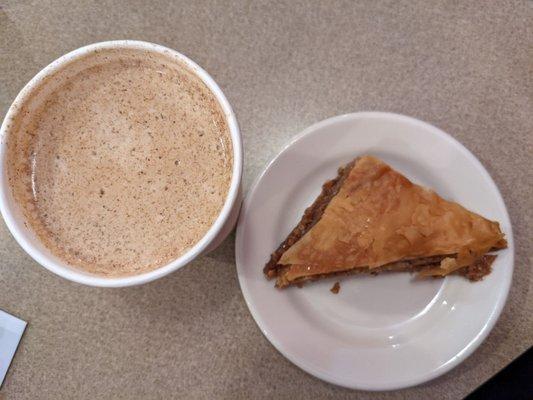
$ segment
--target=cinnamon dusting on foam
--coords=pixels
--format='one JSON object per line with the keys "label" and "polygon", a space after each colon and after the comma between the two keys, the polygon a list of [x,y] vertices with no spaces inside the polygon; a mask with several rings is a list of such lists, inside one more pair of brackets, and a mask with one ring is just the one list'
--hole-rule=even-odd
{"label": "cinnamon dusting on foam", "polygon": [[102,50],[78,62],[88,64],[74,75],[64,78],[61,85],[45,95],[37,103],[34,98],[22,105],[12,125],[8,142],[7,171],[14,197],[23,207],[23,212],[31,227],[46,246],[58,257],[89,272],[109,276],[132,275],[157,268],[177,258],[199,241],[215,221],[225,201],[231,181],[233,164],[231,139],[225,116],[215,96],[199,78],[181,63],[168,57],[142,50]]}

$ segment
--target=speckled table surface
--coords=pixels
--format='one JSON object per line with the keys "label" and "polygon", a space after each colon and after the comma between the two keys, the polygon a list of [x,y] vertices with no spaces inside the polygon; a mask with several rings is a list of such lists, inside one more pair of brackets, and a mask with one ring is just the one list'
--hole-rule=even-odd
{"label": "speckled table surface", "polygon": [[245,191],[260,171],[291,137],[312,123],[333,115],[362,110],[383,110],[407,114],[429,122],[454,135],[481,160],[499,186],[511,214],[517,248],[515,274],[508,302],[496,327],[477,351],[460,366],[438,379],[415,388],[385,393],[354,392],[316,380],[291,364],[268,343],[252,320],[239,289],[235,268],[233,235],[216,251],[163,279],[140,287],[110,290],[85,287],[62,280],[46,271],[28,257],[0,222],[0,307],[30,322],[0,394],[0,399],[145,398],[310,398],[457,399],[463,397],[533,344],[533,292],[530,263],[532,258],[533,158],[533,3],[518,1],[408,1],[312,2],[296,0],[287,2],[215,1],[7,1],[0,1],[0,111],[3,115],[22,86],[47,63],[73,49],[95,41],[129,38],[157,42],[187,54],[210,72],[225,92],[237,114],[245,144]]}

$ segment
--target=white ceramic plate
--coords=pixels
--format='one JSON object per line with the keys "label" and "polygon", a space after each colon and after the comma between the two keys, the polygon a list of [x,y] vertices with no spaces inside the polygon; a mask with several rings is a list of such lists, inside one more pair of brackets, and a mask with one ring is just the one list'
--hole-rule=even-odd
{"label": "white ceramic plate", "polygon": [[[462,145],[444,132],[426,123],[404,116],[386,113],[366,112],[334,117],[309,127],[294,139],[269,165],[256,181],[245,200],[237,230],[236,257],[240,285],[249,309],[264,335],[287,358],[302,369],[319,378],[345,387],[369,390],[390,390],[416,385],[439,376],[460,363],[480,345],[494,325],[504,305],[512,278],[514,249],[511,225],[505,205],[495,184],[480,162]],[[262,270],[271,253],[299,221],[305,208],[315,199],[325,181],[335,176],[337,168],[357,156],[365,154],[376,155],[416,182],[434,189],[445,198],[453,200],[490,219],[498,221],[507,237],[509,248],[500,252],[493,266],[493,272],[481,282],[472,283],[461,277],[415,281],[410,273],[395,273],[372,276],[354,276],[341,278],[341,292],[335,296],[329,290],[336,279],[308,284],[303,288],[276,289],[273,282],[265,279]]]}

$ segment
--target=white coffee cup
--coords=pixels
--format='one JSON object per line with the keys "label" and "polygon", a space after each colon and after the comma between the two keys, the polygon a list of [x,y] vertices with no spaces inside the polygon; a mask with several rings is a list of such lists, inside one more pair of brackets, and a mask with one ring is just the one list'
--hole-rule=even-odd
{"label": "white coffee cup", "polygon": [[[43,69],[22,89],[9,109],[0,130],[0,210],[7,226],[21,247],[37,262],[55,274],[72,281],[92,286],[107,287],[122,287],[146,283],[164,276],[182,267],[204,253],[213,249],[221,243],[234,227],[240,207],[241,199],[240,195],[243,157],[241,136],[235,115],[228,101],[219,87],[208,73],[191,60],[177,51],[158,45],[140,41],[120,40],[92,44],[73,51],[61,57]],[[121,277],[106,277],[89,273],[70,265],[50,252],[37,237],[26,222],[20,207],[14,199],[7,177],[7,141],[10,134],[17,134],[11,128],[10,123],[21,110],[21,106],[31,98],[47,92],[47,87],[52,87],[54,83],[53,77],[56,72],[75,67],[75,61],[96,51],[105,49],[136,49],[152,51],[176,58],[195,72],[215,95],[226,117],[231,136],[233,148],[233,167],[231,183],[225,203],[217,218],[205,235],[186,253],[160,268],[136,275]]]}

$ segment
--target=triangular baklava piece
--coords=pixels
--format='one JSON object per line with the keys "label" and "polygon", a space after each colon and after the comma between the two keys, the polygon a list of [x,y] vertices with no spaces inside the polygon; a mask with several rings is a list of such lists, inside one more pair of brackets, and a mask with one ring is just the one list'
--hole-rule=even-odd
{"label": "triangular baklava piece", "polygon": [[445,200],[431,190],[415,184],[376,157],[364,156],[339,169],[338,177],[325,183],[319,196],[306,211],[301,221],[272,255],[264,270],[267,277],[277,279],[276,286],[282,287],[339,274],[363,272],[375,273],[383,271],[416,271],[423,276],[443,276],[453,273],[459,273],[472,280],[478,280],[490,272],[495,257],[488,252],[506,247],[506,242],[498,224],[468,210],[456,203]]}

